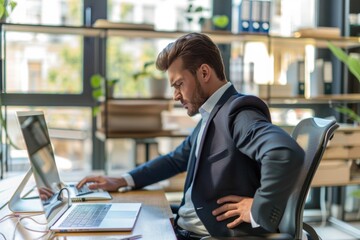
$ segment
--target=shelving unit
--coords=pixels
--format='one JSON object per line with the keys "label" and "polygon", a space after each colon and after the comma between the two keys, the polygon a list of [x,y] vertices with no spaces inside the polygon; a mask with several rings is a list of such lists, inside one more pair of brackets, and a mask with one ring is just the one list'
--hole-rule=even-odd
{"label": "shelving unit", "polygon": [[[304,57],[305,65],[308,60],[306,49],[309,45],[315,48],[327,48],[327,42],[332,41],[335,45],[346,49],[360,46],[360,38],[356,37],[335,37],[330,39],[326,38],[311,38],[289,37],[273,36],[269,35],[241,33],[235,34],[225,31],[211,31],[206,33],[218,44],[228,44],[239,43],[244,46],[248,43],[255,42],[263,43],[267,48],[269,57],[274,57],[274,63],[281,54],[289,51],[293,51]],[[107,69],[102,61],[106,59],[106,42],[109,38],[114,37],[146,39],[162,39],[172,41],[186,32],[172,32],[138,29],[97,28],[93,27],[75,27],[39,26],[19,24],[2,24],[1,28],[4,35],[7,31],[58,34],[73,34],[95,38],[99,45],[99,52],[103,52],[104,56],[98,56],[97,63],[99,69]],[[360,102],[360,94],[345,94],[317,96],[312,98],[301,96],[280,98],[272,96],[270,91],[270,95],[263,99],[271,106],[276,107],[286,105],[296,108],[296,106],[301,105],[321,104],[344,103],[356,103]],[[1,67],[2,68],[1,83],[1,100],[4,105],[14,105],[12,99],[16,98],[21,100],[24,104],[31,105],[41,104],[38,100],[34,100],[25,94],[10,94],[6,93],[5,74],[6,53],[4,50],[6,47],[5,37],[2,38],[2,50],[1,55],[3,59]],[[139,134],[135,133],[131,134],[127,133],[110,133],[106,128],[102,131],[97,131],[96,136],[103,141],[110,138],[122,138],[126,137],[133,138],[143,137],[150,138],[160,136],[184,136],[174,134],[169,131],[161,131],[154,133]],[[53,105],[65,101],[60,94],[59,96],[54,96]],[[276,83],[275,79],[276,77],[277,66],[274,66],[274,74],[272,82]],[[122,101],[122,98],[110,98],[113,101]],[[110,99],[106,97],[105,103]],[[309,76],[309,71],[304,74]],[[246,51],[242,53],[246,56]],[[70,102],[64,105],[70,105]],[[89,104],[84,103],[84,106]]]}

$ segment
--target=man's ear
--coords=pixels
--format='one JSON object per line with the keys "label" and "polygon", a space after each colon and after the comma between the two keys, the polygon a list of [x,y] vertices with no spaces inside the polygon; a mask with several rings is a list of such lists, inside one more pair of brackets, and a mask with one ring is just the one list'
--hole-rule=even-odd
{"label": "man's ear", "polygon": [[211,71],[211,69],[209,65],[207,64],[202,64],[199,69],[200,69],[200,74],[202,79],[206,82],[210,79]]}

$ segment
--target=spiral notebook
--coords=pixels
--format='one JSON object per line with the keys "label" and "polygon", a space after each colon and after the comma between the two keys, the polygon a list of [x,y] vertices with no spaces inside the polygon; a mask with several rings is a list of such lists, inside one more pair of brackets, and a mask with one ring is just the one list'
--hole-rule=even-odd
{"label": "spiral notebook", "polygon": [[[76,183],[67,183],[62,181],[59,174],[55,159],[55,157],[49,135],[44,113],[40,111],[21,111],[17,112],[17,116],[27,149],[30,160],[32,160],[34,164],[33,166],[37,171],[44,185],[55,192],[60,190],[61,188],[66,187],[69,189],[72,201],[104,200],[112,199],[111,195],[106,191],[100,190],[102,189],[89,191],[84,190],[79,193],[75,186]],[[33,198],[38,196],[38,191],[35,190],[26,195],[26,198]]]}

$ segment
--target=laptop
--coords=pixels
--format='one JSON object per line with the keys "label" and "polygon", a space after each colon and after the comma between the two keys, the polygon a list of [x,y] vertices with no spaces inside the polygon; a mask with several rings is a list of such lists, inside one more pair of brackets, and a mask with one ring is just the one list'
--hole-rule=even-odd
{"label": "laptop", "polygon": [[54,156],[43,112],[17,112],[18,119],[24,138],[26,144],[31,166],[42,208],[45,214],[49,230],[56,232],[74,232],[109,231],[131,231],[135,224],[141,208],[141,203],[111,203],[107,202],[79,203],[72,203],[70,188],[61,185],[54,158]]}
{"label": "laptop", "polygon": [[[39,175],[44,185],[51,189],[55,189],[55,191],[59,191],[62,187],[66,187],[70,190],[70,195],[73,201],[102,200],[108,200],[112,198],[108,192],[100,189],[98,190],[91,190],[85,185],[80,189],[75,188],[76,183],[67,183],[61,180],[56,163],[54,153],[52,147],[44,114],[39,111],[25,111],[21,112],[17,112],[17,116],[24,138],[25,143],[27,147],[28,155],[33,159],[36,164],[34,166],[41,175]],[[27,194],[24,198],[31,198],[38,197],[37,191],[35,190]]]}

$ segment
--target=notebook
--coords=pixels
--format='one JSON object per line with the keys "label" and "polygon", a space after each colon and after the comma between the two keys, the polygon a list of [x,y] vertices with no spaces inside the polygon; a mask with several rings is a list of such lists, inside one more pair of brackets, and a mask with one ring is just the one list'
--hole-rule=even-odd
{"label": "notebook", "polygon": [[[43,112],[28,111],[24,112],[17,112],[17,116],[24,138],[25,143],[27,147],[28,155],[34,160],[35,164],[34,168],[37,168],[44,185],[57,191],[66,186],[70,191],[70,195],[73,201],[102,200],[111,199],[111,195],[106,191],[100,190],[89,190],[85,184],[80,191],[75,187],[76,183],[66,183],[61,180],[56,164],[55,157],[52,147],[45,118]],[[33,198],[39,195],[36,190],[26,195],[25,198]]]}
{"label": "notebook", "polygon": [[141,203],[111,203],[107,202],[85,203],[72,203],[70,189],[65,186],[61,186],[59,177],[55,162],[51,144],[43,112],[17,112],[18,118],[27,148],[32,170],[41,204],[46,217],[49,229],[56,232],[75,232],[98,231],[131,231],[134,226],[141,208]]}

